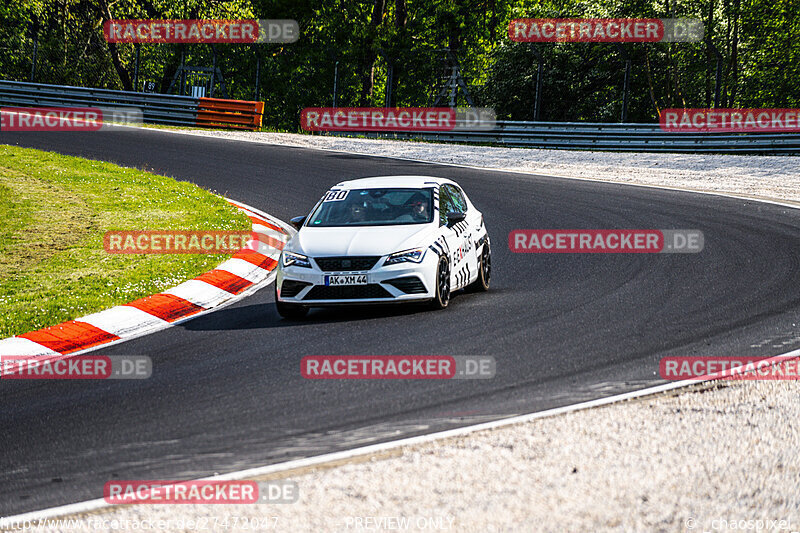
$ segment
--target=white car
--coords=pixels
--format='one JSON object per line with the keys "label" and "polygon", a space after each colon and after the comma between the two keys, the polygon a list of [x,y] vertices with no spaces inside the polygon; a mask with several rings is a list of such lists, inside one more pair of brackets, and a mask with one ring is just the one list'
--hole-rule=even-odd
{"label": "white car", "polygon": [[302,318],[311,307],[347,304],[398,303],[428,301],[434,309],[447,307],[451,292],[463,288],[485,291],[489,289],[491,269],[490,243],[483,217],[456,183],[447,179],[423,176],[389,176],[358,179],[337,184],[324,194],[308,216],[294,218],[291,222],[299,231],[285,245],[279,261],[275,286],[275,299],[278,313],[285,318]]}

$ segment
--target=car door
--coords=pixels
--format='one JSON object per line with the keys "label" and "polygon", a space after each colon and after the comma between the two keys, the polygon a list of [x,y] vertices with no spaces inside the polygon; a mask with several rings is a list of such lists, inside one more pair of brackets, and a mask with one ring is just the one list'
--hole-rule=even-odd
{"label": "car door", "polygon": [[446,216],[448,212],[463,212],[469,219],[468,207],[462,193],[454,185],[444,184],[440,189],[440,228],[449,252],[451,275],[451,290],[456,290],[465,286],[477,277],[477,262],[472,235],[472,228],[468,219],[458,223],[451,227],[447,227],[447,220]]}

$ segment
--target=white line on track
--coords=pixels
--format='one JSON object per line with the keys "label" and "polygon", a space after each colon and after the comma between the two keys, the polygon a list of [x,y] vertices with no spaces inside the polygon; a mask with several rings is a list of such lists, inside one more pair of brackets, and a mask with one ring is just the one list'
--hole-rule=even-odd
{"label": "white line on track", "polygon": [[[476,432],[500,428],[580,410],[603,406],[622,401],[640,398],[706,382],[703,378],[679,381],[590,401],[528,414],[515,416],[449,430],[336,452],[203,478],[201,480],[223,481],[255,478],[277,473],[312,467],[375,454],[398,448],[428,443],[439,440],[468,435]],[[28,520],[37,520],[90,512],[117,506],[101,498],[82,502],[49,508],[13,516],[0,518],[0,528],[4,527],[4,522],[16,523]],[[766,366],[785,360],[800,357],[800,348],[783,354],[764,359],[758,362],[759,367]],[[727,372],[733,374],[741,373],[743,366]]]}

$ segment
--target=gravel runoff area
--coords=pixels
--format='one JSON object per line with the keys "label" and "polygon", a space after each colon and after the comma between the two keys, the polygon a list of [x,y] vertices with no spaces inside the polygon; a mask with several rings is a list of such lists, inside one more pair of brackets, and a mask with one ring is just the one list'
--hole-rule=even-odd
{"label": "gravel runoff area", "polygon": [[[384,456],[290,474],[301,490],[299,501],[291,504],[224,506],[182,506],[132,505],[70,518],[88,520],[118,520],[125,531],[141,525],[140,520],[164,520],[170,531],[226,530],[331,531],[782,531],[800,531],[800,422],[800,385],[792,381],[740,381],[719,383],[555,416],[433,443],[410,446]],[[284,134],[201,132],[205,134],[295,146],[318,147],[362,153],[556,175],[665,186],[800,201],[800,157],[592,153],[441,145]],[[37,530],[95,530],[96,522],[83,522],[77,529],[55,524]],[[244,528],[244,518],[260,519]]]}
{"label": "gravel runoff area", "polygon": [[191,130],[180,133],[203,135],[289,146],[335,150],[378,156],[396,157],[423,161],[560,176],[635,184],[671,187],[694,190],[800,202],[800,156],[762,156],[596,152],[508,148],[337,137],[332,136],[258,132],[235,132]]}

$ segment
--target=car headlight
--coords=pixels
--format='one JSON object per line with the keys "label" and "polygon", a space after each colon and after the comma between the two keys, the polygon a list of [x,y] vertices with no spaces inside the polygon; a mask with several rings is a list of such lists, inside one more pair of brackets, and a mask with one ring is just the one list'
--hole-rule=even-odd
{"label": "car headlight", "polygon": [[281,257],[281,263],[283,267],[295,266],[300,267],[311,268],[310,262],[307,256],[304,255],[286,251],[283,251]]}
{"label": "car headlight", "polygon": [[420,263],[423,259],[427,248],[418,248],[414,249],[406,250],[390,254],[384,264],[387,265],[396,264],[406,262]]}

